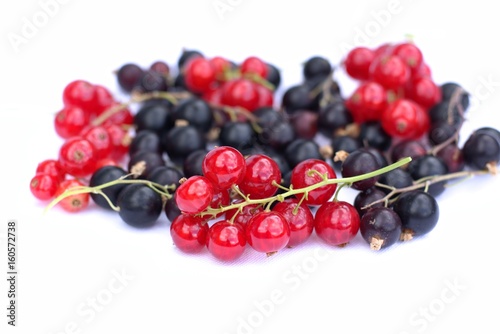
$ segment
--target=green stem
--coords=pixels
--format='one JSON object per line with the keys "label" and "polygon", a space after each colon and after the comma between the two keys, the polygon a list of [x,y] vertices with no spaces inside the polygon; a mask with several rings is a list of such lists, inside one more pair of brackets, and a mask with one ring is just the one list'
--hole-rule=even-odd
{"label": "green stem", "polygon": [[409,156],[406,158],[402,159],[397,162],[390,165],[374,171],[356,176],[343,178],[325,179],[322,181],[304,188],[294,189],[292,188],[286,192],[268,198],[260,199],[251,199],[247,197],[243,197],[246,199],[242,202],[233,204],[223,207],[215,209],[216,208],[209,208],[199,214],[202,216],[210,215],[214,216],[217,214],[233,209],[239,209],[247,205],[260,204],[261,205],[276,201],[283,201],[285,198],[299,194],[304,194],[306,197],[309,192],[321,187],[328,185],[339,184],[350,184],[377,176],[398,168],[408,163],[412,160]]}

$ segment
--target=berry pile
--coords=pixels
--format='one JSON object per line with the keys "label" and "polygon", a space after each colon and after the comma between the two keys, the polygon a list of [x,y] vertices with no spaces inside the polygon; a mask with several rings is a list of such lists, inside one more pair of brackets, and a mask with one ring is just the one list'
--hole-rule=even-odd
{"label": "berry pile", "polygon": [[[153,226],[164,212],[171,224],[170,231],[174,244],[183,251],[191,253],[206,249],[218,259],[228,261],[240,257],[247,247],[269,255],[288,247],[294,247],[307,241],[314,232],[329,245],[344,246],[359,233],[375,251],[430,232],[438,222],[439,210],[436,198],[444,191],[448,180],[495,172],[500,159],[500,131],[486,127],[478,129],[459,147],[459,135],[469,103],[469,95],[460,85],[451,82],[440,85],[434,82],[421,50],[412,42],[383,45],[375,49],[359,47],[350,51],[338,67],[360,83],[348,98],[343,97],[331,63],[321,56],[310,57],[303,65],[303,81],[285,89],[278,107],[275,93],[281,82],[279,69],[257,57],[248,57],[238,64],[220,56],[210,58],[195,50],[184,50],[177,62],[177,74],[166,62],[158,61],[146,69],[132,63],[121,66],[116,73],[118,86],[131,97],[127,102],[119,103],[105,87],[78,80],[67,85],[63,93],[64,106],[54,119],[55,131],[64,139],[58,158],[41,162],[30,184],[33,195],[40,200],[51,200],[48,209],[58,204],[72,213],[84,209],[91,199],[99,207],[116,211],[125,223],[138,228]],[[359,191],[353,203],[338,200],[338,194],[346,186]],[[319,146],[317,138],[328,144]]]}

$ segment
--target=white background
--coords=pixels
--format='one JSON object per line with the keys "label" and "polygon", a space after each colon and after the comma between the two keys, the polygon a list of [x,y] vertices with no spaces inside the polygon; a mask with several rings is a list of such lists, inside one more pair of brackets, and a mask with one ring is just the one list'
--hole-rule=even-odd
{"label": "white background", "polygon": [[[126,226],[115,213],[107,213],[93,206],[85,213],[70,215],[57,208],[42,217],[44,205],[30,196],[28,185],[38,162],[55,157],[62,142],[53,131],[53,115],[62,105],[62,89],[71,80],[83,79],[106,86],[119,94],[112,71],[127,61],[147,66],[158,58],[174,65],[183,47],[200,49],[208,56],[222,55],[238,62],[253,54],[281,67],[285,87],[301,81],[301,63],[313,55],[321,55],[338,65],[343,54],[342,45],[376,46],[385,42],[399,42],[409,33],[422,50],[437,82],[455,81],[463,85],[474,97],[461,141],[475,128],[488,125],[500,128],[500,49],[497,44],[500,21],[490,2],[422,1],[304,1],[224,0],[112,2],[71,0],[52,8],[52,16],[43,23],[43,1],[4,1],[0,10],[0,98],[2,202],[0,212],[2,243],[0,253],[1,271],[6,273],[6,221],[17,219],[19,235],[18,328],[6,326],[7,280],[0,279],[0,332],[17,333],[291,333],[392,333],[497,332],[500,295],[498,265],[498,237],[500,233],[498,177],[479,177],[459,183],[438,198],[442,217],[430,235],[374,253],[358,235],[345,249],[328,247],[314,237],[306,244],[268,258],[249,249],[236,263],[226,264],[214,260],[207,252],[192,257],[181,253],[172,245],[167,220],[163,215],[156,227],[141,232]],[[22,36],[23,27],[35,17],[43,24],[16,48],[9,39],[15,34]],[[215,3],[229,4],[231,9],[221,14],[213,8]],[[355,192],[343,191],[340,199],[352,200]],[[342,86],[344,79],[340,69],[336,75]],[[98,311],[92,311],[91,300],[96,299]],[[352,83],[345,82],[345,92],[352,88]]]}

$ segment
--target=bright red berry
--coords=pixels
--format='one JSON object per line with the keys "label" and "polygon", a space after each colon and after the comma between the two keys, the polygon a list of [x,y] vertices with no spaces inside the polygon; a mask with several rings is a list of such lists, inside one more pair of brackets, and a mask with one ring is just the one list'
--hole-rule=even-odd
{"label": "bright red berry", "polygon": [[386,89],[379,83],[371,81],[367,81],[360,84],[346,101],[346,107],[350,110],[354,120],[358,123],[362,123],[368,121],[375,121],[379,120],[383,112],[387,107],[388,99]]}
{"label": "bright red berry", "polygon": [[345,58],[343,65],[346,71],[352,78],[360,80],[368,80],[370,77],[369,69],[371,64],[375,57],[375,52],[369,48],[363,47],[356,47],[349,52]]}
{"label": "bright red berry", "polygon": [[[66,196],[57,204],[60,206],[66,211],[71,212],[78,212],[83,210],[88,207],[90,196],[91,195],[87,192],[83,193]],[[76,179],[69,179],[60,183],[59,187],[55,195],[56,198],[61,195],[67,191],[71,191],[72,188],[85,186],[84,184]]]}
{"label": "bright red berry", "polygon": [[60,182],[57,176],[52,175],[47,173],[38,173],[30,180],[30,190],[34,197],[40,200],[47,200],[52,199],[55,195],[59,186]]}
{"label": "bright red berry", "polygon": [[398,137],[404,139],[416,139],[422,136],[429,130],[430,124],[429,116],[423,108],[411,100],[405,99],[400,99],[391,104],[382,114],[381,123],[383,129],[390,135],[394,137]]}
{"label": "bright red berry", "polygon": [[132,140],[127,131],[123,129],[123,127],[117,124],[106,124],[102,126],[107,130],[107,131],[110,136],[112,143],[112,147],[113,147],[110,158],[116,161],[120,161],[127,155],[131,141]]}
{"label": "bright red berry", "polygon": [[403,43],[395,45],[392,51],[392,54],[399,57],[411,70],[418,69],[421,65],[423,61],[423,56],[421,51],[415,44],[410,42],[405,42],[407,43]]}
{"label": "bright red berry", "polygon": [[202,57],[196,57],[188,61],[184,70],[184,78],[187,88],[193,92],[198,93],[202,93],[208,91],[213,84],[216,80],[216,70],[210,61]]}
{"label": "bright red berry", "polygon": [[272,183],[281,184],[281,173],[279,167],[276,162],[267,156],[260,154],[256,154],[247,157],[245,175],[243,180],[239,185],[239,189],[248,196],[253,199],[260,199],[269,197],[274,195],[278,188]]}
{"label": "bright red berry", "polygon": [[194,253],[199,252],[204,249],[209,227],[204,219],[196,216],[181,214],[175,218],[170,227],[170,234],[175,245],[182,251],[188,253]]}
{"label": "bright red berry", "polygon": [[[240,224],[245,229],[249,220],[255,215],[260,212],[264,211],[263,206],[258,204],[250,204],[244,206],[241,210],[235,209],[227,210],[225,213],[225,217],[227,220],[231,220],[236,224]],[[242,198],[234,202],[234,204],[245,202]]]}
{"label": "bright red berry", "polygon": [[231,63],[225,58],[218,56],[211,58],[209,61],[214,69],[215,70],[216,80],[219,81],[225,81],[226,73],[231,67]]}
{"label": "bright red berry", "polygon": [[79,135],[82,130],[90,123],[90,114],[81,108],[77,106],[66,106],[57,113],[54,122],[55,129],[57,134],[61,137],[65,139]]}
{"label": "bright red berry", "polygon": [[[216,209],[229,205],[231,201],[230,195],[228,189],[219,189],[215,187],[214,188],[214,195],[210,204],[210,207]],[[217,214],[214,218],[216,218],[221,217],[224,213],[225,212],[221,212]]]}
{"label": "bright red berry", "polygon": [[241,225],[232,223],[226,220],[215,222],[209,229],[207,239],[207,247],[210,253],[218,259],[224,261],[231,261],[235,260],[241,256],[245,250],[246,242],[245,232]]}
{"label": "bright red berry", "polygon": [[375,59],[370,67],[370,74],[372,79],[380,84],[386,88],[396,90],[404,86],[408,82],[411,73],[409,68],[407,64],[400,58],[391,54],[390,56],[384,56],[379,59]]}
{"label": "bright red berry", "polygon": [[73,137],[66,140],[61,147],[59,151],[59,156],[58,160],[61,166],[66,173],[76,177],[85,177],[93,173],[95,169],[97,161],[95,149],[89,141],[81,137]]}
{"label": "bright red berry", "polygon": [[246,227],[246,238],[249,245],[258,252],[266,253],[270,255],[286,247],[290,238],[290,229],[285,218],[281,213],[270,211],[263,211],[253,216],[248,223]]}
{"label": "bright red berry", "polygon": [[[135,124],[134,123],[134,117],[131,112],[130,109],[121,107],[118,111],[115,112],[103,121],[101,125],[106,126],[112,124],[123,125],[127,126]],[[119,102],[115,102],[109,107],[110,109],[119,106]]]}
{"label": "bright red berry", "polygon": [[309,207],[304,203],[299,204],[299,200],[294,198],[289,198],[275,205],[272,210],[281,213],[285,218],[288,223],[290,230],[290,239],[287,246],[290,247],[294,247],[303,243],[311,236],[314,228],[314,217]]}
{"label": "bright red berry", "polygon": [[316,234],[330,245],[334,245],[341,246],[346,244],[354,238],[358,232],[360,227],[360,218],[358,213],[354,206],[347,202],[341,201],[336,201],[332,202],[328,202],[319,207],[315,215],[315,228]]}
{"label": "bright red berry", "polygon": [[264,86],[259,84],[255,84],[255,87],[257,91],[259,97],[256,109],[264,107],[273,107],[274,102],[274,98],[272,90]]}
{"label": "bright red berry", "polygon": [[211,204],[214,194],[214,187],[210,181],[210,180],[205,177],[196,175],[189,178],[179,186],[179,187],[176,191],[176,203],[181,212],[189,214],[196,214],[203,211]]}
{"label": "bright red berry", "polygon": [[[301,162],[293,168],[291,176],[291,184],[295,190],[296,189],[304,188],[318,183],[324,180],[323,177],[330,179],[336,178],[336,174],[331,166],[324,161],[317,159],[308,159]],[[336,184],[322,186],[314,190],[308,192],[307,196],[303,202],[309,205],[321,205],[331,199],[337,188]],[[304,194],[297,194],[296,196],[299,200],[306,195]]]}
{"label": "bright red berry", "polygon": [[267,77],[268,71],[268,67],[266,63],[259,58],[257,57],[252,56],[245,59],[240,66],[240,70],[242,74],[253,74],[265,79]]}
{"label": "bright red berry", "polygon": [[428,77],[420,77],[412,82],[408,90],[408,97],[412,99],[415,102],[427,109],[429,109],[439,102],[441,101],[441,89],[433,80]]}
{"label": "bright red berry", "polygon": [[94,85],[94,97],[92,103],[92,108],[91,113],[94,115],[99,115],[116,103],[112,94],[107,88],[101,85]]}
{"label": "bright red berry", "polygon": [[249,111],[253,111],[258,107],[259,103],[259,94],[254,82],[243,78],[241,78],[226,82],[223,87],[223,91],[221,100],[223,105],[243,108]]}
{"label": "bright red berry", "polygon": [[76,80],[71,82],[64,88],[63,95],[63,101],[65,106],[76,106],[82,108],[86,113],[93,114],[92,110],[95,102],[95,86],[88,82],[84,80]]}
{"label": "bright red berry", "polygon": [[36,169],[36,174],[40,173],[44,173],[49,174],[56,177],[60,182],[64,180],[65,178],[65,173],[62,167],[58,161],[53,159],[48,159],[39,163]]}
{"label": "bright red berry", "polygon": [[203,174],[216,186],[221,189],[227,189],[236,184],[240,183],[245,175],[246,165],[244,156],[237,150],[228,146],[221,146],[215,148],[208,152],[203,160],[202,165]]}
{"label": "bright red berry", "polygon": [[90,126],[82,131],[81,136],[82,137],[90,142],[94,146],[96,159],[99,160],[109,157],[113,148],[113,143],[111,138],[107,130],[102,126]]}

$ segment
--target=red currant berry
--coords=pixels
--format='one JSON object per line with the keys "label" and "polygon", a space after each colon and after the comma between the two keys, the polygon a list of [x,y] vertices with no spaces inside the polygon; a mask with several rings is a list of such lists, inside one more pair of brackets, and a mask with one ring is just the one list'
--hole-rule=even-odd
{"label": "red currant berry", "polygon": [[430,122],[429,117],[425,110],[413,101],[406,99],[400,99],[391,104],[384,112],[382,115],[381,122],[382,127],[390,136],[406,139],[417,139],[426,133],[430,126]]}
{"label": "red currant berry", "polygon": [[[135,124],[134,123],[134,116],[133,116],[131,111],[127,108],[121,108],[116,112],[115,112],[107,118],[105,119],[101,125],[105,126],[113,124],[122,125],[126,125],[126,126]],[[120,104],[116,102],[110,106],[110,108],[114,108],[118,106]]]}
{"label": "red currant berry", "polygon": [[[227,189],[222,189],[214,188],[214,195],[210,204],[210,207],[216,209],[227,206],[229,205],[231,200],[229,192]],[[224,213],[225,212],[220,212],[213,218],[216,218],[221,217]]]}
{"label": "red currant berry", "polygon": [[218,259],[224,261],[233,261],[240,257],[244,252],[246,244],[245,232],[241,225],[232,223],[226,220],[222,221],[219,221],[215,223],[209,228],[207,240],[207,247],[210,253]]}
{"label": "red currant berry", "polygon": [[407,64],[400,58],[396,56],[385,56],[378,59],[374,60],[370,68],[370,74],[372,79],[388,89],[392,89],[396,90],[404,86],[408,81],[410,77],[410,70]]}
{"label": "red currant berry", "polygon": [[197,57],[190,60],[186,65],[184,72],[184,77],[185,83],[188,89],[195,93],[202,93],[208,91],[213,84],[216,80],[216,70],[210,61],[201,57]]}
{"label": "red currant berry", "polygon": [[[67,196],[58,203],[65,211],[72,212],[78,212],[83,210],[88,207],[90,197],[90,193],[81,193]],[[84,184],[76,179],[69,179],[61,182],[55,195],[56,198],[61,195],[65,192],[72,189],[72,188],[85,186]]]}
{"label": "red currant berry", "polygon": [[267,77],[268,71],[268,67],[266,63],[259,58],[257,57],[252,56],[245,59],[240,66],[240,70],[242,74],[252,74],[260,76],[260,77],[265,79]]}
{"label": "red currant berry", "polygon": [[110,136],[112,143],[112,147],[113,147],[110,158],[116,161],[120,161],[126,156],[129,151],[129,147],[132,139],[128,134],[126,130],[123,129],[120,125],[116,124],[108,124],[103,126],[107,131]]}
{"label": "red currant berry", "polygon": [[374,55],[375,59],[374,60],[391,54],[393,49],[394,49],[394,45],[389,43],[385,43],[377,47],[374,51]]}
{"label": "red currant berry", "polygon": [[441,90],[439,86],[431,79],[427,77],[422,77],[413,81],[410,87],[408,92],[408,96],[415,102],[427,109],[429,109],[439,102],[441,101]]}
{"label": "red currant berry", "polygon": [[76,80],[71,82],[64,88],[63,95],[63,101],[65,106],[76,106],[82,108],[86,112],[92,115],[92,111],[95,101],[95,86],[88,82],[83,80]]}
{"label": "red currant berry", "polygon": [[314,228],[314,217],[310,209],[305,203],[299,204],[299,200],[293,198],[289,198],[275,205],[272,210],[281,213],[285,218],[288,223],[290,230],[290,239],[287,246],[290,247],[294,247],[303,243],[311,236]]}
{"label": "red currant berry", "polygon": [[257,154],[247,157],[245,175],[243,180],[239,185],[239,189],[246,195],[253,199],[260,199],[269,197],[274,195],[278,188],[273,184],[273,180],[277,184],[281,184],[281,173],[279,167],[276,162],[267,156],[260,154]]}
{"label": "red currant berry", "polygon": [[39,163],[36,169],[36,174],[41,173],[45,173],[54,176],[61,182],[65,179],[65,173],[62,167],[57,160],[52,159],[48,159]]}
{"label": "red currant berry", "polygon": [[66,173],[76,177],[85,177],[93,173],[95,169],[97,161],[96,156],[95,149],[89,141],[81,137],[72,137],[67,140],[61,147],[59,151],[59,158],[58,160],[61,166]]}
{"label": "red currant berry", "polygon": [[253,216],[248,223],[246,229],[246,238],[249,245],[256,251],[266,253],[270,255],[286,247],[290,238],[290,229],[285,218],[281,213],[270,211],[263,211]]}
{"label": "red currant berry", "polygon": [[[255,215],[260,212],[264,212],[263,206],[259,204],[251,204],[249,205],[245,205],[241,210],[237,209],[233,209],[225,211],[225,217],[227,220],[231,220],[236,224],[240,224],[244,228],[246,228],[248,221]],[[240,199],[233,203],[236,204],[244,202],[246,200]]]}
{"label": "red currant berry", "polygon": [[90,114],[81,108],[77,106],[66,106],[55,115],[54,124],[56,132],[59,136],[65,139],[75,136],[79,135],[82,130],[90,123]]}
{"label": "red currant berry", "polygon": [[228,146],[221,146],[215,148],[208,152],[203,160],[202,165],[203,174],[216,186],[221,189],[227,189],[236,184],[240,183],[245,175],[246,165],[244,156],[237,150]]}
{"label": "red currant berry", "polygon": [[402,43],[394,46],[394,49],[392,50],[392,54],[399,57],[411,70],[418,69],[421,65],[423,61],[423,56],[421,50],[414,44],[410,42],[405,42],[407,43]]}
{"label": "red currant berry", "polygon": [[316,234],[330,245],[339,246],[345,245],[355,237],[360,227],[360,217],[355,207],[347,202],[341,201],[336,201],[334,202],[328,202],[319,207],[315,215],[315,228]]}
{"label": "red currant berry", "polygon": [[100,85],[94,85],[95,92],[94,94],[94,98],[92,102],[92,109],[91,111],[93,115],[99,115],[116,103],[113,96],[109,90],[105,87]]}
{"label": "red currant berry", "polygon": [[360,84],[346,102],[346,107],[351,111],[354,121],[358,123],[362,123],[368,121],[374,121],[379,120],[383,112],[387,106],[387,98],[388,100],[386,89],[378,83],[372,81],[368,81]]}
{"label": "red currant berry", "polygon": [[274,102],[274,98],[273,93],[270,89],[262,85],[256,83],[255,87],[257,91],[259,97],[258,102],[256,109],[264,107],[273,107]]}
{"label": "red currant berry", "polygon": [[99,160],[106,158],[110,155],[113,148],[112,140],[107,130],[102,126],[92,126],[87,128],[82,131],[81,136],[82,137],[90,142],[94,146],[96,159]]}
{"label": "red currant berry", "polygon": [[[329,165],[324,161],[317,159],[308,159],[303,161],[293,168],[291,176],[291,184],[295,190],[296,189],[304,188],[318,183],[324,180],[324,176],[329,179],[336,178],[336,174],[330,165]],[[321,205],[328,201],[334,194],[337,188],[337,184],[333,184],[329,185],[325,185],[309,192],[303,202],[309,205]],[[306,195],[304,194],[297,194],[296,196],[299,200]]]}
{"label": "red currant berry", "polygon": [[210,180],[203,176],[196,175],[189,178],[179,186],[179,187],[176,191],[176,203],[181,212],[189,214],[196,214],[203,211],[211,204],[214,194],[214,188]]}
{"label": "red currant berry", "polygon": [[211,58],[209,61],[214,69],[217,81],[225,81],[226,73],[231,67],[231,65],[229,61],[225,58],[218,56]]}
{"label": "red currant berry", "polygon": [[30,190],[34,197],[40,200],[48,200],[54,197],[56,193],[60,183],[60,181],[57,176],[52,175],[47,173],[38,173],[30,180]]}
{"label": "red currant berry", "polygon": [[222,99],[221,100],[223,104],[227,106],[240,107],[245,109],[249,111],[253,111],[258,107],[259,101],[259,94],[256,87],[256,84],[248,79],[241,78],[226,82],[223,87]]}
{"label": "red currant berry", "polygon": [[188,253],[197,253],[204,249],[209,228],[205,220],[202,218],[190,215],[181,214],[175,218],[170,227],[170,233],[175,246],[179,248],[182,251]]}
{"label": "red currant berry", "polygon": [[346,71],[349,76],[355,79],[362,80],[368,80],[370,77],[369,69],[371,64],[375,57],[375,52],[369,48],[363,47],[356,47],[349,52],[344,60],[343,65]]}

